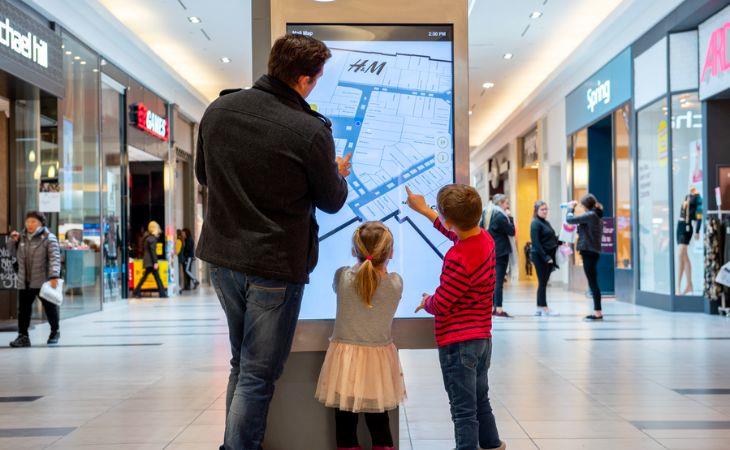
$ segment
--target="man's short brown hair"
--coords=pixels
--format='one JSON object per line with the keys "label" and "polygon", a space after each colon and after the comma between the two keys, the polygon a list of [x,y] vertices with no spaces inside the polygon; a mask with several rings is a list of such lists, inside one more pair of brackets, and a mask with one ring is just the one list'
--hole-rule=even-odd
{"label": "man's short brown hair", "polygon": [[296,84],[300,76],[307,76],[314,77],[322,70],[325,63],[331,56],[331,52],[324,43],[312,37],[296,34],[287,34],[276,40],[271,50],[268,63],[268,74],[291,86]]}
{"label": "man's short brown hair", "polygon": [[482,203],[481,198],[476,189],[472,186],[461,184],[451,184],[443,187],[439,192],[437,197],[438,209],[443,218],[448,220],[461,230],[468,230],[478,226],[482,215]]}

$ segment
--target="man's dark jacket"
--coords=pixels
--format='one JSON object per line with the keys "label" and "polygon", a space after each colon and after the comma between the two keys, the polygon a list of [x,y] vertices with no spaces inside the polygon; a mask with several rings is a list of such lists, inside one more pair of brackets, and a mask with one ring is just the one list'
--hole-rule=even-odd
{"label": "man's dark jacket", "polygon": [[195,169],[198,181],[208,188],[207,210],[196,252],[199,258],[213,264],[251,275],[297,283],[306,283],[318,260],[318,227],[315,216],[315,207],[327,213],[336,213],[343,206],[348,194],[347,183],[339,174],[335,159],[335,148],[329,120],[312,110],[300,95],[276,78],[263,75],[250,90],[238,90],[221,96],[209,106],[200,123]]}
{"label": "man's dark jacket", "polygon": [[510,237],[515,236],[515,228],[513,218],[508,216],[495,209],[492,212],[492,216],[488,230],[494,241],[495,245],[495,257],[501,257],[509,255],[512,251]]}

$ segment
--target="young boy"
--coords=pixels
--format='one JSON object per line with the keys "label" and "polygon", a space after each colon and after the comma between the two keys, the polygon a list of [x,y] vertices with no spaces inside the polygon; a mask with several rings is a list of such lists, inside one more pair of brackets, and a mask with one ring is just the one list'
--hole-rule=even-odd
{"label": "young boy", "polygon": [[423,196],[415,194],[406,186],[409,207],[434,222],[434,227],[455,243],[445,256],[439,286],[433,295],[424,294],[422,303],[416,311],[423,309],[435,316],[435,331],[444,383],[450,400],[452,418],[455,428],[456,450],[505,449],[505,444],[499,438],[495,420],[488,397],[488,379],[487,375],[491,357],[491,321],[495,280],[495,253],[494,243],[490,235],[479,227],[482,211],[481,199],[474,187],[452,183],[439,190],[437,212],[428,206]]}

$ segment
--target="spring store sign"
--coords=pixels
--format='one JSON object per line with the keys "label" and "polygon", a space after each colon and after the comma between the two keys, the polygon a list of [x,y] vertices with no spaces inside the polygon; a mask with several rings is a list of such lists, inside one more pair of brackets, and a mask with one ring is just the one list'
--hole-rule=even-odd
{"label": "spring store sign", "polygon": [[700,56],[699,72],[700,86],[700,99],[704,100],[718,93],[730,88],[730,5],[699,26]]}

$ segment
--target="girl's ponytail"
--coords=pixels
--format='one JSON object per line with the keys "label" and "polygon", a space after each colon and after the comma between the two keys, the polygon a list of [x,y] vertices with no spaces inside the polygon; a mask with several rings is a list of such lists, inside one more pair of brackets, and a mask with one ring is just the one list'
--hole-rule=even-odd
{"label": "girl's ponytail", "polygon": [[367,222],[355,231],[353,238],[353,247],[355,255],[360,262],[360,266],[355,276],[355,283],[356,291],[368,307],[372,308],[372,299],[379,284],[381,275],[380,270],[391,256],[393,245],[393,237],[388,228],[380,222]]}

